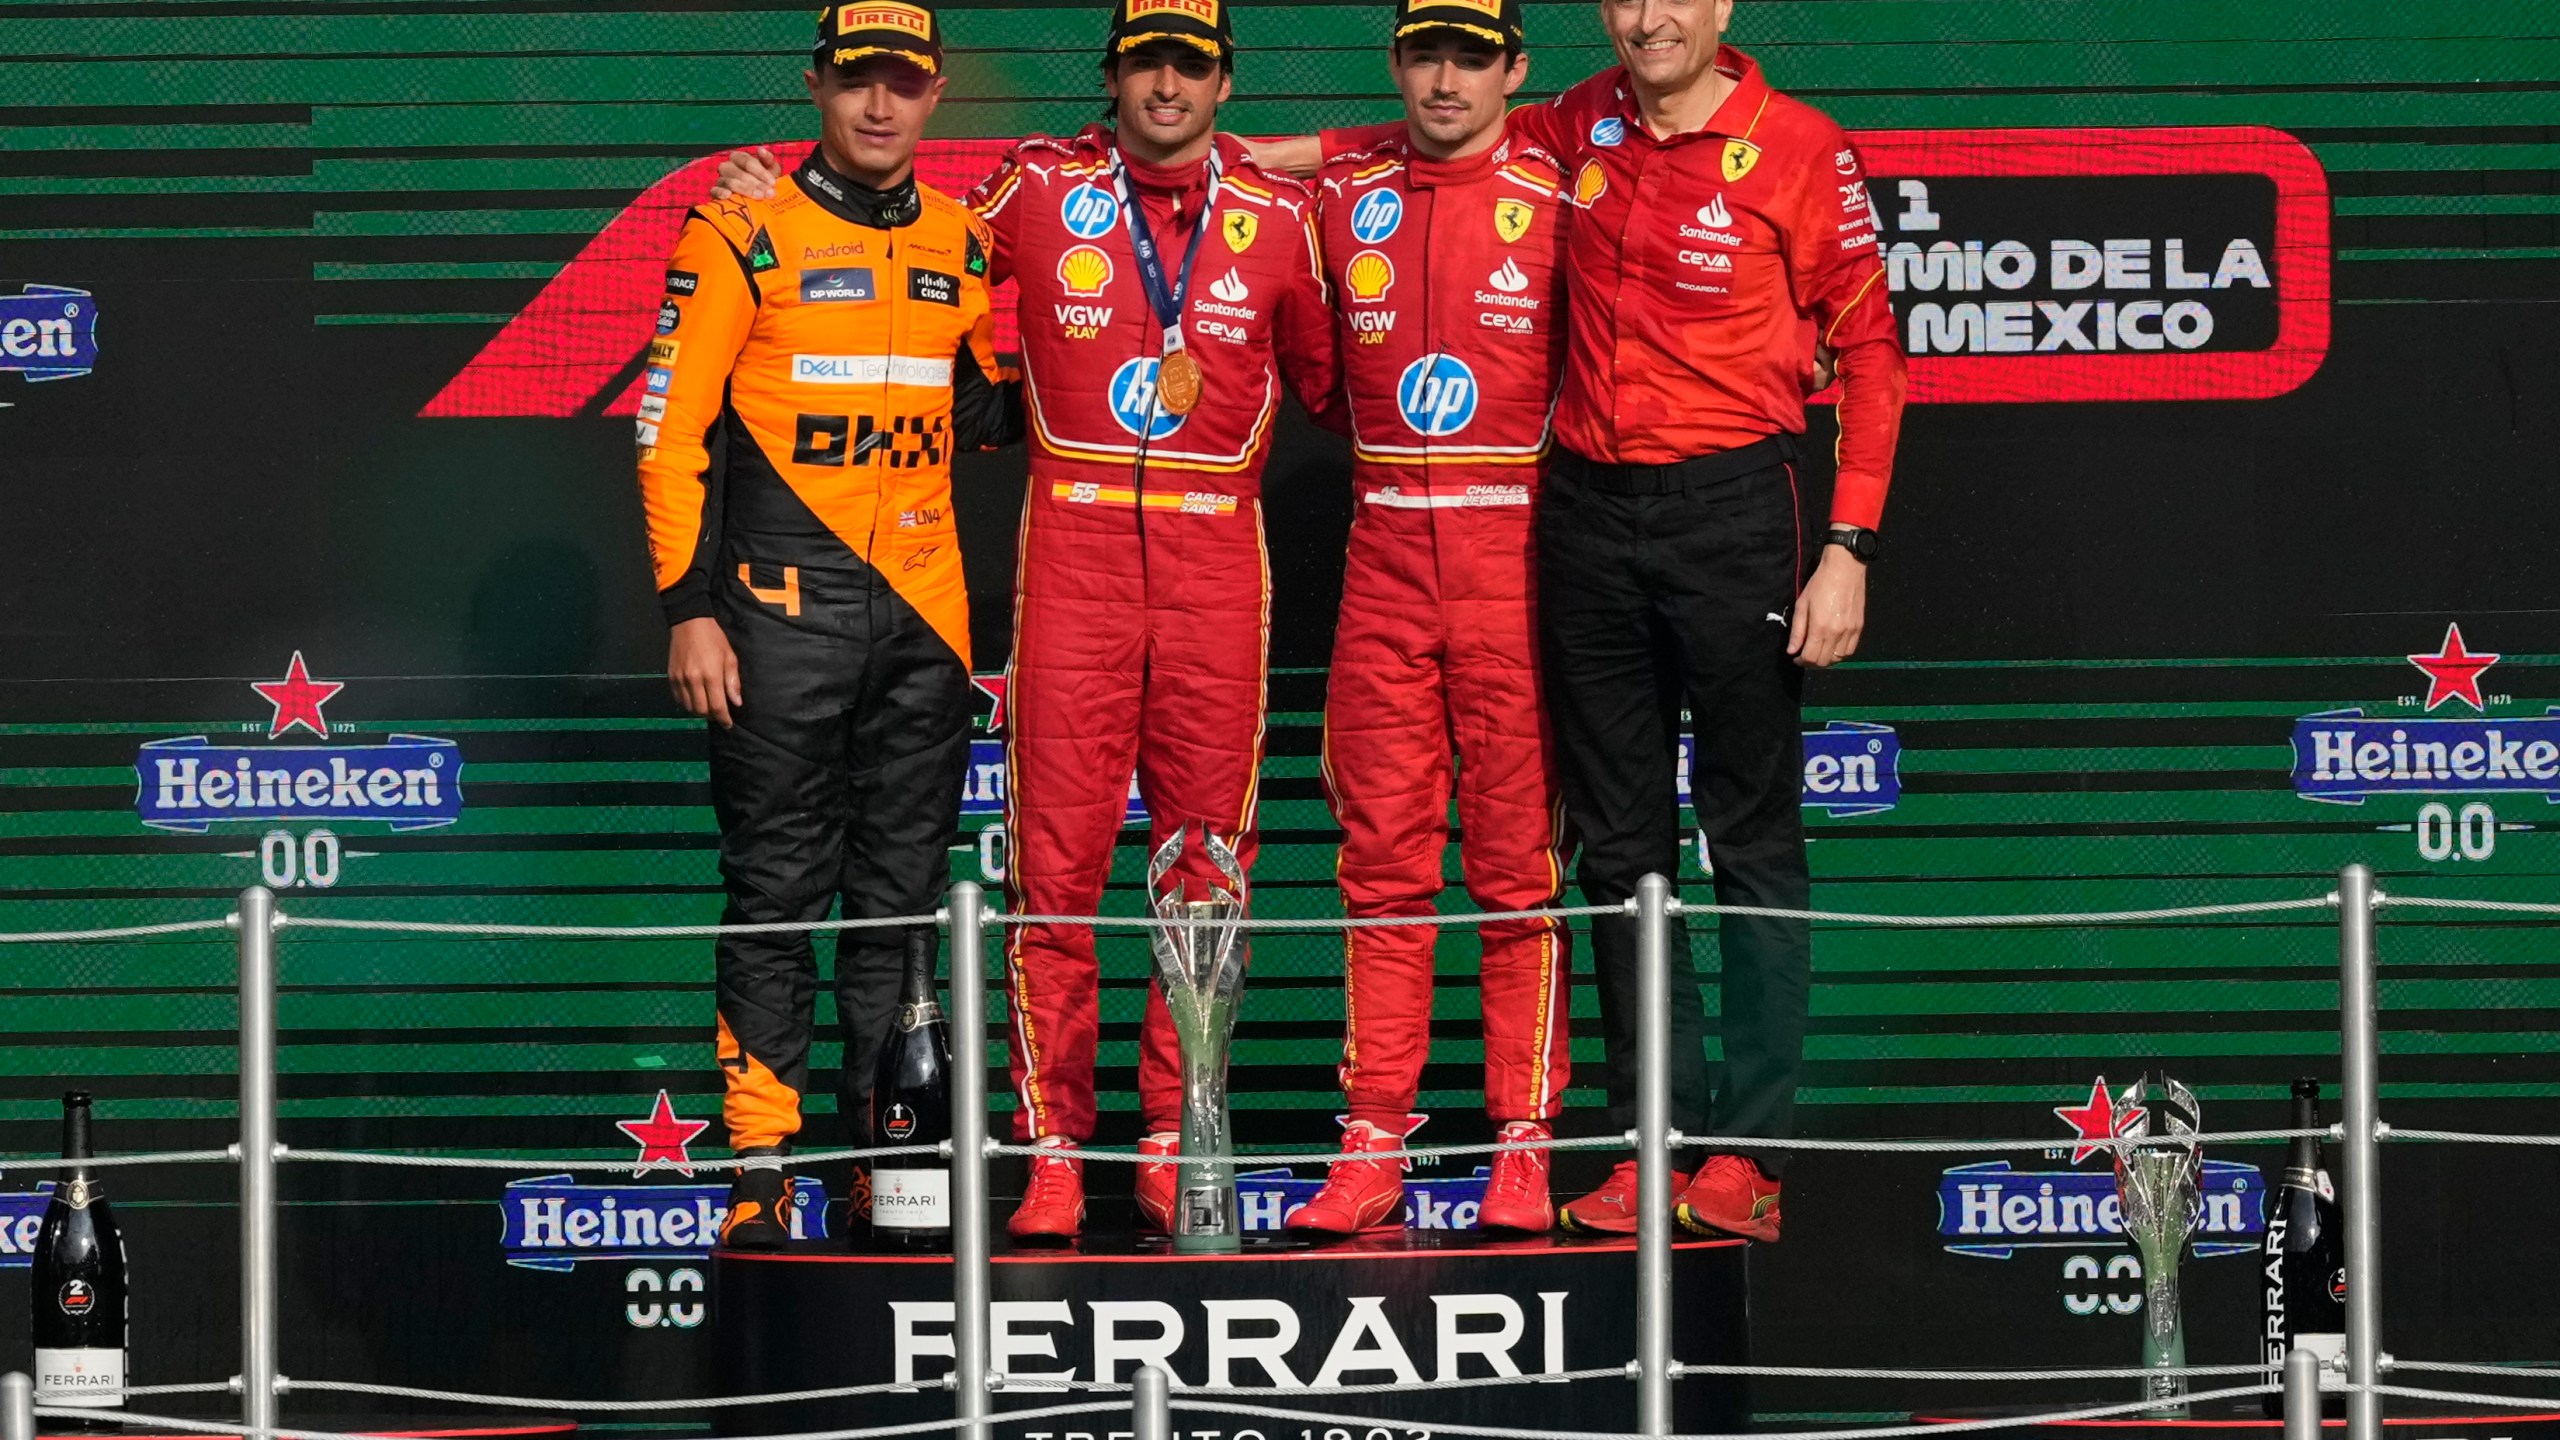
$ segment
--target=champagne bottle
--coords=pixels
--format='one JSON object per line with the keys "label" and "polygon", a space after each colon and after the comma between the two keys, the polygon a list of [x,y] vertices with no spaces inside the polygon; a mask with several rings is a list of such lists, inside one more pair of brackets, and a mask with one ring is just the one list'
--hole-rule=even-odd
{"label": "champagne bottle", "polygon": [[[61,1174],[41,1221],[32,1259],[32,1323],[36,1399],[39,1404],[96,1408],[103,1423],[93,1428],[110,1429],[126,1382],[127,1304],[126,1262],[121,1236],[101,1190],[87,1166],[74,1164]],[[63,1158],[76,1162],[91,1158],[91,1097],[83,1091],[65,1094]]]}
{"label": "champagne bottle", "polygon": [[[2345,1291],[2340,1214],[2331,1179],[2322,1167],[2318,1135],[2295,1137],[2285,1175],[2270,1203],[2262,1255],[2262,1351],[2272,1382],[2281,1385],[2284,1356],[2297,1345],[2307,1346],[2328,1359],[2344,1353]],[[2320,1087],[2316,1079],[2302,1078],[2294,1083],[2292,1129],[2318,1128]],[[2281,1416],[2282,1396],[2266,1396],[2267,1414]]]}
{"label": "champagne bottle", "polygon": [[[937,997],[935,978],[936,938],[930,929],[908,932],[902,1002],[882,1053],[873,1088],[875,1143],[886,1145],[931,1145],[949,1140],[951,1053],[946,1018]],[[947,1248],[951,1234],[949,1160],[936,1154],[885,1156],[873,1166],[872,1223],[875,1240],[884,1247],[919,1249]]]}

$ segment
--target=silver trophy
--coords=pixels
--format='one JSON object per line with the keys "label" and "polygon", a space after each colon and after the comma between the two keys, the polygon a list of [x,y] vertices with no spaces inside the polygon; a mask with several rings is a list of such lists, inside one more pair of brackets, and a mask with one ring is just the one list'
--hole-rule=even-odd
{"label": "silver trophy", "polygon": [[[2189,1087],[2164,1076],[2147,1076],[2127,1090],[2125,1104],[2142,1107],[2135,1120],[2121,1131],[2115,1149],[2115,1171],[2124,1231],[2140,1254],[2144,1272],[2143,1367],[2156,1370],[2182,1369],[2186,1363],[2179,1271],[2185,1249],[2203,1217],[2200,1106]],[[2143,1378],[2143,1397],[2159,1403],[2143,1413],[2150,1418],[2181,1418],[2188,1414],[2184,1376],[2157,1373]]]}
{"label": "silver trophy", "polygon": [[1180,1162],[1173,1220],[1173,1248],[1178,1253],[1232,1253],[1242,1248],[1231,1139],[1228,1063],[1249,955],[1241,936],[1246,880],[1234,852],[1204,825],[1201,830],[1205,852],[1228,886],[1211,888],[1208,900],[1188,900],[1182,880],[1164,884],[1184,850],[1186,824],[1156,851],[1149,866],[1148,892],[1160,925],[1151,931],[1157,974],[1178,1039],[1184,1079]]}

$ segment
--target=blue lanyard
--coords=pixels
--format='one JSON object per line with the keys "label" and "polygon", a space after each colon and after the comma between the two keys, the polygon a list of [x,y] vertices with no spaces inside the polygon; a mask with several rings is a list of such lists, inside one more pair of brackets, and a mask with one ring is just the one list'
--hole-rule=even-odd
{"label": "blue lanyard", "polygon": [[1168,282],[1161,252],[1115,147],[1111,153],[1111,170],[1115,193],[1125,222],[1142,285],[1152,309],[1163,330],[1161,353],[1168,354],[1183,348],[1181,322],[1194,265],[1204,236],[1214,227],[1214,214],[1223,166],[1214,146],[1208,159],[1208,189],[1204,207],[1190,237],[1178,277]]}

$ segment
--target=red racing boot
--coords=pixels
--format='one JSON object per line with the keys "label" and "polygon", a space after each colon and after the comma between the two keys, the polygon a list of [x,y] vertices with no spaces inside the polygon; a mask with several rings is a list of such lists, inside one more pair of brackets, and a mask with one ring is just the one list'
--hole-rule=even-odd
{"label": "red racing boot", "polygon": [[1780,1184],[1750,1159],[1739,1155],[1712,1155],[1693,1181],[1681,1191],[1674,1213],[1681,1227],[1698,1234],[1736,1236],[1773,1244],[1781,1238]]}
{"label": "red racing boot", "polygon": [[1042,1148],[1056,1153],[1031,1157],[1024,1198],[1007,1225],[1013,1240],[1033,1243],[1070,1241],[1078,1237],[1085,1215],[1082,1164],[1073,1141],[1053,1136],[1036,1142]]}
{"label": "red racing boot", "polygon": [[[1554,1218],[1550,1179],[1550,1152],[1546,1150],[1496,1151],[1478,1217],[1479,1228],[1539,1234],[1551,1228]],[[1542,1121],[1513,1121],[1502,1126],[1497,1139],[1503,1142],[1542,1141],[1552,1138],[1551,1128]]]}
{"label": "red racing boot", "polygon": [[[1558,1216],[1563,1229],[1572,1233],[1632,1234],[1638,1229],[1638,1187],[1637,1162],[1631,1159],[1619,1163],[1600,1187],[1563,1207]],[[1670,1187],[1675,1196],[1680,1195],[1690,1182],[1687,1173],[1673,1171]]]}
{"label": "red racing boot", "polygon": [[1359,1159],[1350,1157],[1402,1150],[1404,1137],[1356,1119],[1345,1126],[1342,1139],[1343,1158],[1332,1162],[1326,1183],[1314,1198],[1286,1218],[1285,1229],[1324,1236],[1345,1237],[1365,1231],[1402,1228],[1404,1161]]}
{"label": "red racing boot", "polygon": [[[1162,1161],[1141,1161],[1136,1165],[1132,1194],[1143,1225],[1159,1232],[1170,1233],[1179,1175],[1179,1164]],[[1140,1139],[1138,1154],[1177,1157],[1181,1154],[1178,1132],[1153,1132]]]}

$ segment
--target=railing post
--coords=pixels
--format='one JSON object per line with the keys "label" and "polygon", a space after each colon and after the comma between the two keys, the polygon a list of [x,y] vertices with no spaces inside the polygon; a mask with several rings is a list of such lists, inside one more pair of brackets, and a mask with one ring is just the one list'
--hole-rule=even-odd
{"label": "railing post", "polygon": [[37,1428],[34,1410],[34,1389],[31,1377],[24,1372],[10,1371],[0,1377],[0,1440],[36,1440]]}
{"label": "railing post", "polygon": [[2378,1028],[2375,967],[2373,874],[2367,865],[2344,866],[2339,877],[2343,1134],[2347,1378],[2351,1387],[2347,1399],[2348,1440],[2382,1440],[2381,1397],[2368,1388],[2381,1382],[2378,1183]]}
{"label": "railing post", "polygon": [[255,885],[240,893],[238,919],[239,1000],[240,1296],[242,1421],[254,1440],[278,1424],[278,1334],[276,1136],[276,919],[274,895]]}
{"label": "railing post", "polygon": [[1170,1388],[1167,1372],[1151,1364],[1142,1364],[1132,1376],[1133,1440],[1173,1440],[1170,1404]]}
{"label": "railing post", "polygon": [[2319,1358],[2316,1352],[2298,1345],[2287,1354],[2282,1367],[2283,1440],[2320,1440],[2322,1402],[2319,1387]]}
{"label": "railing post", "polygon": [[951,995],[956,1047],[952,1084],[952,1186],[955,1417],[963,1422],[957,1440],[987,1440],[989,1404],[990,1266],[986,1073],[986,977],[983,894],[976,882],[955,882],[947,898],[951,938]]}
{"label": "railing post", "polygon": [[1669,881],[1657,873],[1641,878],[1636,893],[1637,962],[1640,970],[1637,1114],[1638,1201],[1637,1288],[1638,1432],[1652,1438],[1672,1433],[1671,1338],[1672,1334],[1670,1096]]}

